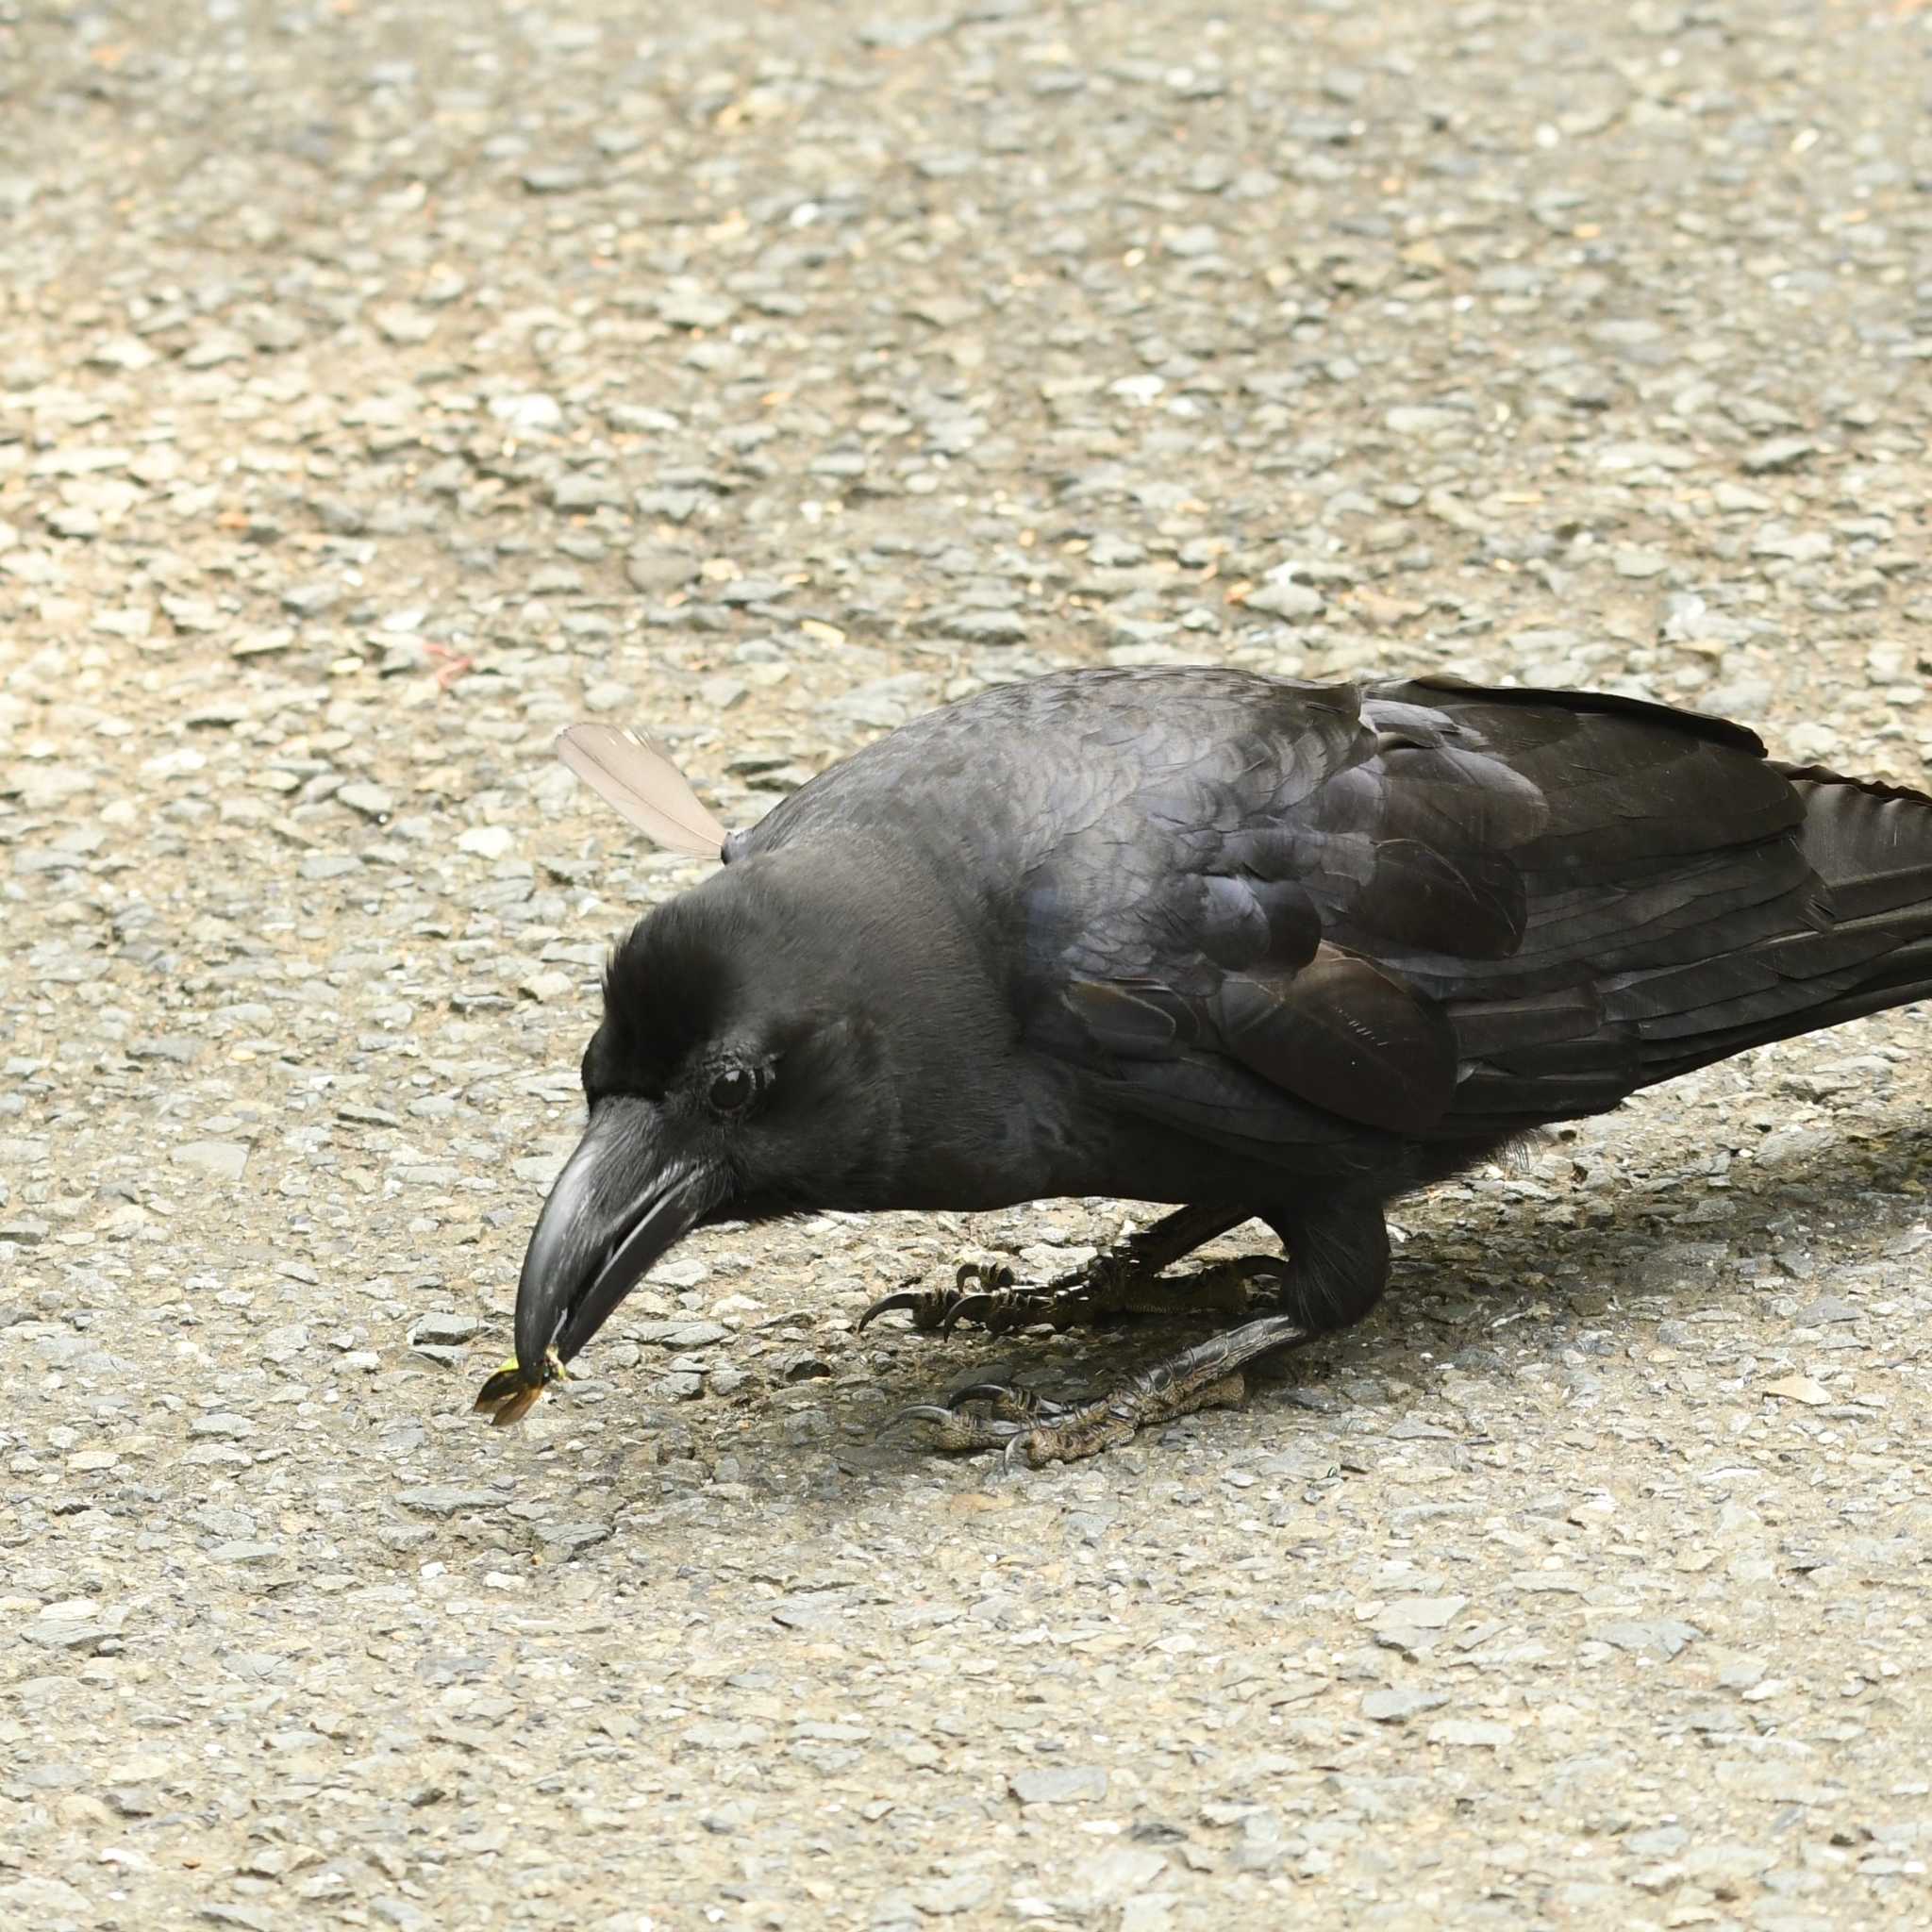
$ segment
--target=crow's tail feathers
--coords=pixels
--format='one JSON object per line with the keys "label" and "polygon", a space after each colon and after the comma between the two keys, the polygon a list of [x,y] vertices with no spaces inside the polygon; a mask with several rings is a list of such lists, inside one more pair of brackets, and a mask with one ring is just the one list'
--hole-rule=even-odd
{"label": "crow's tail feathers", "polygon": [[1878,780],[1849,779],[1816,766],[1778,767],[1806,805],[1802,844],[1807,860],[1830,890],[1841,919],[1856,919],[1911,910],[1932,924],[1932,795]]}
{"label": "crow's tail feathers", "polygon": [[1880,781],[1846,778],[1819,767],[1779,767],[1806,805],[1802,840],[1805,858],[1823,886],[1811,930],[1781,939],[1763,948],[1762,959],[1781,983],[1782,997],[1767,987],[1759,1011],[1686,1013],[1683,1034],[1675,1042],[1656,1037],[1645,1041],[1646,1085],[1753,1046],[1835,1024],[1932,995],[1932,796]]}

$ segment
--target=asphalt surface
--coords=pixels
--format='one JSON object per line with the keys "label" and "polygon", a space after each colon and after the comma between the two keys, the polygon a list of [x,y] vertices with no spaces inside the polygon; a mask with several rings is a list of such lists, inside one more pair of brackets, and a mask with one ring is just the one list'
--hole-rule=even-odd
{"label": "asphalt surface", "polygon": [[519,1432],[481,1427],[467,1404],[504,1353],[522,1241],[575,1127],[602,953],[635,911],[697,874],[632,841],[549,758],[554,729],[582,714],[648,724],[733,825],[839,754],[940,700],[1054,665],[1202,659],[1326,676],[1418,669],[1634,690],[1738,714],[1788,754],[1923,785],[1932,737],[1932,8],[1903,4],[1502,4],[786,6],[0,5],[0,1921],[36,1927],[741,1927],[1708,1926],[1767,1932],[1932,1924],[1932,1389],[1924,1014],[1906,1011],[1716,1069],[1403,1208],[1395,1289],[1374,1321],[1292,1363],[1249,1409],[1203,1415],[1085,1465],[1014,1477],[873,1438],[888,1409],[998,1364],[1062,1391],[1172,1349],[1174,1330],[942,1341],[854,1323],[873,1295],[980,1255],[1054,1272],[1122,1226],[1119,1203],[719,1230],[680,1249]]}

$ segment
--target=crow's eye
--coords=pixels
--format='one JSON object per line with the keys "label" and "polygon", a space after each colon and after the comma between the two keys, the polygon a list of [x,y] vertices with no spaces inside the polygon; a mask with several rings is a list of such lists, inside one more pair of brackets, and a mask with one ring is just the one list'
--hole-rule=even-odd
{"label": "crow's eye", "polygon": [[758,1085],[753,1074],[743,1068],[733,1068],[720,1074],[712,1080],[708,1096],[709,1106],[720,1114],[733,1114],[742,1110],[757,1096]]}

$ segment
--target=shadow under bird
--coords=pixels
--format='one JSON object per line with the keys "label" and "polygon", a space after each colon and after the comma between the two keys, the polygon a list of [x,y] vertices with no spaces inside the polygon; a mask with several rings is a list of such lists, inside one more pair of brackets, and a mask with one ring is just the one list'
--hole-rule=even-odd
{"label": "shadow under bird", "polygon": [[[580,1351],[649,1267],[694,1225],[824,1209],[989,1209],[1042,1197],[1104,1195],[1173,1205],[1175,1210],[1075,1274],[1035,1287],[969,1269],[951,1286],[887,1296],[921,1327],[1063,1325],[1124,1309],[1214,1307],[1228,1324],[1208,1340],[1087,1401],[1058,1404],[994,1383],[903,1412],[944,1450],[995,1448],[1035,1463],[1090,1455],[1149,1423],[1241,1398],[1249,1363],[1363,1319],[1388,1278],[1387,1203],[1489,1158],[1512,1139],[1754,1046],[1911,1001],[1932,991],[1932,798],[1774,760],[1742,726],[1617,695],[1472,687],[1447,677],[1324,687],[1217,668],[1074,672],[991,690],[899,728],[804,785],[749,830],[725,836],[667,760],[627,732],[579,724],[559,740],[561,756],[653,839],[724,861],[701,886],[647,912],[616,948],[582,1072],[590,1122],[541,1212],[518,1286],[515,1361],[488,1383],[476,1406],[510,1420]],[[1163,1279],[1163,1269],[1253,1217],[1270,1226],[1284,1254]]]}

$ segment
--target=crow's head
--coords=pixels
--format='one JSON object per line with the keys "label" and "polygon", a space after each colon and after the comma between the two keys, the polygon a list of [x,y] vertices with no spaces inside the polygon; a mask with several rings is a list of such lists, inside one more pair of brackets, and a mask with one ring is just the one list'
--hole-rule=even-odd
{"label": "crow's head", "polygon": [[647,1269],[693,1226],[708,1221],[760,1218],[803,1208],[872,1206],[899,1128],[894,1083],[885,1075],[867,977],[865,919],[831,880],[773,858],[739,863],[641,919],[614,952],[605,979],[603,1018],[582,1059],[589,1121],[583,1139],[554,1184],[529,1244],[521,1277],[515,1325],[518,1362],[533,1379],[552,1348],[562,1361],[575,1356]]}

